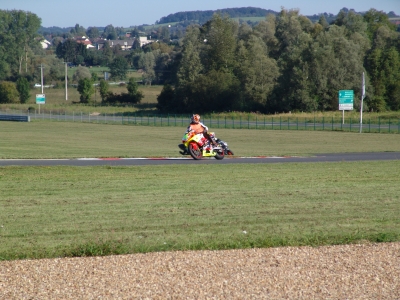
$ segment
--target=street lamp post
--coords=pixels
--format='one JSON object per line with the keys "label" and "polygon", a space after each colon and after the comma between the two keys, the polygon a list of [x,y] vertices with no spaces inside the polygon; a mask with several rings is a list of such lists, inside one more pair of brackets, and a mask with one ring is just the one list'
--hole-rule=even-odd
{"label": "street lamp post", "polygon": [[68,79],[67,66],[68,62],[65,62],[65,100],[68,100],[68,91],[67,87],[68,83],[67,84]]}

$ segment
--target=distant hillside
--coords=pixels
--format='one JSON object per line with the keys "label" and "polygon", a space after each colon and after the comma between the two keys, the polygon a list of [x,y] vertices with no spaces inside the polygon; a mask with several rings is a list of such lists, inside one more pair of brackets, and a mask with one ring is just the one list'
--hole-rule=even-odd
{"label": "distant hillside", "polygon": [[[160,19],[156,24],[175,23],[185,23],[192,22],[200,24],[204,24],[206,22],[211,19],[214,13],[218,13],[222,15],[227,15],[232,18],[242,18],[247,21],[250,18],[264,17],[269,14],[278,14],[280,13],[272,10],[253,7],[244,7],[240,8],[229,8],[218,10],[193,11],[189,11],[174,13]],[[336,19],[337,15],[338,14],[334,14],[325,12],[324,13],[307,16],[312,22],[317,22],[322,15],[323,15],[328,23],[330,23]],[[357,14],[363,14],[366,12],[357,12],[353,9],[349,9],[344,6],[341,10],[347,13],[351,11]],[[392,10],[391,12],[387,13],[390,18],[400,17],[395,14]]]}
{"label": "distant hillside", "polygon": [[214,13],[218,13],[222,15],[227,15],[232,18],[247,17],[264,17],[268,14],[277,14],[277,12],[270,10],[260,8],[250,7],[244,7],[240,8],[229,8],[217,10],[193,11],[180,12],[169,15],[160,19],[156,24],[174,23],[179,22],[191,21],[195,21],[202,24],[206,22],[211,19]]}
{"label": "distant hillside", "polygon": [[[153,25],[146,25],[132,26],[127,29],[132,29],[136,27],[142,27],[143,30],[150,28],[154,29],[165,24],[179,24],[184,28],[190,24],[196,23],[197,24],[203,24],[212,18],[213,14],[218,13],[222,15],[228,15],[230,18],[241,19],[246,22],[253,23],[257,23],[269,14],[278,14],[280,13],[272,10],[253,7],[244,7],[240,8],[229,8],[217,10],[193,11],[179,12],[163,17]],[[52,26],[54,27],[41,27],[37,32],[41,34],[45,33],[62,34],[70,32],[70,30],[74,28],[73,25],[70,27],[63,28]],[[318,22],[319,18],[323,15],[328,23],[330,23],[336,19],[337,15],[338,14],[326,13],[316,14],[307,17],[313,22]],[[391,11],[387,15],[392,20],[398,20],[399,16],[395,12]],[[352,11],[358,14],[363,14],[366,12],[356,12],[352,9],[344,8],[340,9],[346,12]],[[97,27],[99,31],[103,31],[105,27]]]}

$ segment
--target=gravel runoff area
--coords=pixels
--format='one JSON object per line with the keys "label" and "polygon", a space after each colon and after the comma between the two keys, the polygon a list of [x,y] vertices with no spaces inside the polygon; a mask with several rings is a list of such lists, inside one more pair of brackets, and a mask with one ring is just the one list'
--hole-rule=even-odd
{"label": "gravel runoff area", "polygon": [[400,299],[400,243],[383,243],[377,244],[367,243],[363,244],[320,247],[295,247],[215,251],[160,252],[154,253],[99,257],[73,258],[63,258],[36,260],[0,261],[0,299]]}

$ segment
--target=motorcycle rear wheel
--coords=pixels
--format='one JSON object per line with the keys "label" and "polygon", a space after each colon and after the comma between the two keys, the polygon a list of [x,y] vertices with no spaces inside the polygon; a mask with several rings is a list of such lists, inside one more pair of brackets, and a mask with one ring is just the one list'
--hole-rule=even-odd
{"label": "motorcycle rear wheel", "polygon": [[188,146],[188,150],[190,155],[191,155],[193,159],[197,160],[201,160],[202,158],[202,151],[198,146],[197,144],[191,143]]}

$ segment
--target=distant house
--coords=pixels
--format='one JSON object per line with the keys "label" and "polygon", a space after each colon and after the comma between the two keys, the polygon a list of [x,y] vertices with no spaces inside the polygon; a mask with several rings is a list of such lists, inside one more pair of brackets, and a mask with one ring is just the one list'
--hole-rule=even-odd
{"label": "distant house", "polygon": [[106,42],[109,44],[109,47],[114,47],[119,45],[120,46],[122,50],[131,50],[135,40],[134,39],[122,40],[111,40],[101,39],[97,39],[93,41],[93,43],[97,50],[99,50],[103,49]]}
{"label": "distant house", "polygon": [[81,36],[83,37],[77,36],[79,37],[74,37],[74,40],[78,43],[83,44],[85,45],[87,49],[92,48],[94,48],[94,46],[93,46],[91,41],[85,36]]}
{"label": "distant house", "polygon": [[130,40],[108,40],[110,47],[113,47],[118,45],[120,46],[122,50],[128,50],[132,48],[134,41],[133,39],[128,39]]}
{"label": "distant house", "polygon": [[151,40],[146,39],[148,38],[146,37],[141,36],[140,38],[139,36],[140,45],[141,47],[145,45],[154,42],[150,39]]}

